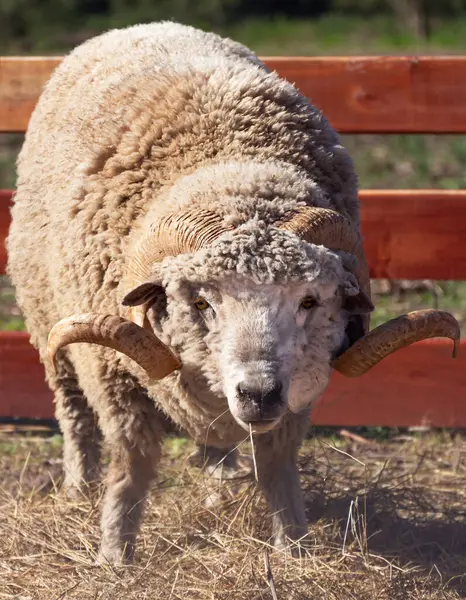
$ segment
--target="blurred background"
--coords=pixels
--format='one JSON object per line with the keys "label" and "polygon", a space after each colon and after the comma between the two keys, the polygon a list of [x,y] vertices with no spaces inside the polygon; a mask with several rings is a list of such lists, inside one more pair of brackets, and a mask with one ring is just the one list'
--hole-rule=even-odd
{"label": "blurred background", "polygon": [[[229,36],[247,45],[261,56],[282,55],[447,54],[463,54],[466,48],[466,0],[140,0],[0,0],[0,55],[61,55],[90,37],[109,29],[154,20],[171,19]],[[466,188],[466,135],[344,135],[343,141],[355,161],[362,188]],[[375,281],[377,310],[374,325],[406,310],[435,306],[449,310],[466,326],[466,282],[424,281]],[[0,135],[0,188],[12,188],[15,184],[15,160],[23,139],[23,135]],[[0,329],[21,329],[23,324],[7,279],[0,277]]]}
{"label": "blurred background", "polygon": [[320,54],[382,52],[399,53],[418,51],[440,52],[461,51],[466,31],[466,0],[30,0],[0,0],[0,52],[5,53],[46,53],[63,51],[106,29],[163,19],[171,19],[221,33],[235,38],[263,54],[315,55]]}

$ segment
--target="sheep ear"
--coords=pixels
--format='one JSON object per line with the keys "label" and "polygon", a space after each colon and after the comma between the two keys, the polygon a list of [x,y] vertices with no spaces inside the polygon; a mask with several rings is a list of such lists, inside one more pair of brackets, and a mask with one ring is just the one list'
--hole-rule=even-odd
{"label": "sheep ear", "polygon": [[137,306],[151,302],[153,302],[163,291],[163,287],[158,283],[152,281],[148,281],[138,286],[125,295],[121,303],[125,306]]}
{"label": "sheep ear", "polygon": [[370,297],[360,286],[354,274],[349,271],[346,271],[346,278],[341,286],[342,300],[342,308],[347,311],[351,315],[361,315],[369,313],[374,310],[374,306]]}
{"label": "sheep ear", "polygon": [[374,306],[368,294],[360,288],[356,279],[351,272],[347,272],[347,278],[341,288],[342,298],[342,309],[348,314],[347,324],[345,330],[345,338],[341,347],[335,354],[335,359],[349,348],[367,333],[369,325],[368,317],[366,315],[374,310]]}
{"label": "sheep ear", "polygon": [[334,353],[333,358],[336,359],[360,339],[367,335],[369,324],[368,317],[365,315],[373,310],[373,305],[370,299],[365,292],[361,291],[357,296],[344,297],[343,309],[347,311],[348,315],[344,338],[343,342],[340,348]]}
{"label": "sheep ear", "polygon": [[352,315],[360,315],[369,313],[374,310],[374,306],[371,299],[365,291],[359,289],[357,295],[350,296],[345,294],[343,298],[342,308]]}

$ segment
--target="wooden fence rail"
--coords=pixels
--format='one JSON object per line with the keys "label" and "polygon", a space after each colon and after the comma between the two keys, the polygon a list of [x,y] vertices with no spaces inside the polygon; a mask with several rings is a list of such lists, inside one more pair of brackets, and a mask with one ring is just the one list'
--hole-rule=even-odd
{"label": "wooden fence rail", "polygon": [[[266,64],[295,84],[323,111],[337,130],[347,133],[466,133],[466,57],[382,57],[292,58],[264,57]],[[336,374],[323,399],[319,401],[312,415],[315,424],[403,426],[425,424],[449,427],[466,427],[466,343],[461,343],[460,358],[454,361],[450,358],[450,347],[441,339],[416,344],[388,358],[366,375],[353,381]],[[364,240],[372,278],[466,280],[466,254],[462,245],[466,237],[466,190],[362,190],[360,194]],[[51,418],[53,414],[51,395],[44,381],[44,374],[36,353],[24,333],[0,332],[0,416]],[[43,86],[61,59],[56,57],[0,57],[0,132],[23,132]],[[11,190],[0,190],[0,274],[5,271],[6,253],[3,242],[8,231]]]}
{"label": "wooden fence rail", "polygon": [[[265,64],[296,85],[315,105],[323,110],[334,127],[342,133],[466,133],[466,57],[450,57],[321,57],[317,58],[297,57],[263,57]],[[29,117],[44,84],[61,59],[57,57],[0,57],[0,131],[21,132],[26,129]]]}
{"label": "wooden fence rail", "polygon": [[[364,236],[364,243],[372,278],[413,279],[466,280],[466,249],[463,253],[458,246],[460,240],[466,240],[466,190],[457,191],[441,190],[362,190],[360,194],[362,225]],[[9,209],[12,190],[0,190],[0,274],[4,273],[6,262],[6,250],[2,242],[8,230],[10,219]]]}

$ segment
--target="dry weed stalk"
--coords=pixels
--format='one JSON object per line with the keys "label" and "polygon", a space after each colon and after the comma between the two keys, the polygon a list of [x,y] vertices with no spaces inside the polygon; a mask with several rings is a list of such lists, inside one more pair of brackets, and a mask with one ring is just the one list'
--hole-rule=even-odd
{"label": "dry weed stalk", "polygon": [[[31,600],[84,600],[88,598],[104,600],[338,600],[454,600],[465,596],[466,548],[466,444],[464,440],[427,439],[367,445],[346,441],[339,448],[316,440],[305,445],[300,460],[310,522],[308,545],[303,559],[293,560],[286,553],[274,551],[268,542],[268,518],[253,476],[236,481],[224,481],[217,504],[205,506],[211,485],[199,469],[188,466],[179,455],[164,457],[159,482],[148,498],[147,514],[135,565],[123,568],[94,566],[99,514],[97,502],[69,500],[58,490],[58,474],[52,470],[51,444],[25,441],[16,453],[0,455],[0,531],[0,599]],[[50,492],[38,492],[33,485],[40,471],[51,470]],[[40,452],[48,452],[47,468]]]}

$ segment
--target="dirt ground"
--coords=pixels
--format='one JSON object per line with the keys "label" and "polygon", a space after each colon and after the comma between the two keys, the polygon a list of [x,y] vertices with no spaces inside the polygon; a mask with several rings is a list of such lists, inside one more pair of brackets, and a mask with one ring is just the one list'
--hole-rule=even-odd
{"label": "dirt ground", "polygon": [[60,490],[61,468],[61,436],[0,434],[0,599],[35,600],[138,600],[142,599],[223,600],[366,600],[450,599],[466,598],[466,437],[460,433],[401,434],[384,441],[351,439],[344,435],[320,436],[307,441],[301,453],[301,473],[306,495],[309,535],[307,554],[303,559],[293,559],[269,546],[270,524],[253,476],[224,483],[218,489],[186,459],[194,447],[185,438],[167,438],[158,480],[150,495],[134,566],[119,568],[94,566],[98,529],[99,498],[82,502],[67,500]]}

